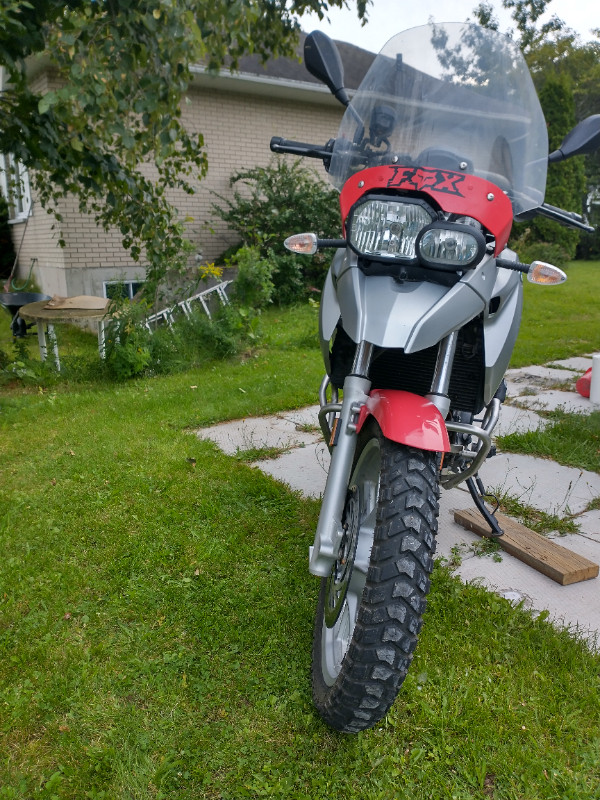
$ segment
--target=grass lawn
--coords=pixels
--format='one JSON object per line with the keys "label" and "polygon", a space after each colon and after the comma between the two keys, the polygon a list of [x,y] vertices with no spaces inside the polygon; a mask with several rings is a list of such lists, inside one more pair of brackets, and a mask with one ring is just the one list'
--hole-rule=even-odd
{"label": "grass lawn", "polygon": [[510,366],[515,367],[546,363],[550,361],[600,351],[600,262],[576,262],[569,265],[567,282],[558,286],[541,286],[524,283],[524,305],[521,329]]}
{"label": "grass lawn", "polygon": [[[576,639],[479,588],[463,585],[443,568],[436,568],[428,612],[414,666],[392,711],[379,727],[354,737],[333,733],[314,715],[310,695],[310,647],[317,583],[307,572],[307,549],[312,540],[319,507],[190,433],[195,428],[221,420],[314,404],[321,373],[314,311],[307,308],[266,314],[263,349],[229,363],[214,362],[188,372],[115,384],[59,384],[45,388],[10,386],[0,390],[0,547],[0,800],[81,800],[293,798],[506,800],[596,800],[600,795],[600,659]],[[541,362],[574,352],[542,352],[547,335],[528,320],[522,334],[539,349]],[[528,287],[528,306],[539,305],[565,288]],[[583,353],[598,347],[582,328],[566,334]],[[562,336],[557,308],[547,311],[553,347]],[[575,265],[570,271],[573,280],[591,268]],[[594,291],[582,278],[584,298]]]}

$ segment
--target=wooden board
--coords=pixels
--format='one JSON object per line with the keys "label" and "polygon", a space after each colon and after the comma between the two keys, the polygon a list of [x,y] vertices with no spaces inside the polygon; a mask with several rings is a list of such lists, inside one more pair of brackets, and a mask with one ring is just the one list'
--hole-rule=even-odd
{"label": "wooden board", "polygon": [[[507,516],[497,513],[496,518],[504,533],[497,541],[502,549],[562,585],[567,585],[597,577],[599,572],[598,565],[539,534]],[[477,509],[454,511],[454,518],[457,523],[481,536],[490,537],[489,527]]]}

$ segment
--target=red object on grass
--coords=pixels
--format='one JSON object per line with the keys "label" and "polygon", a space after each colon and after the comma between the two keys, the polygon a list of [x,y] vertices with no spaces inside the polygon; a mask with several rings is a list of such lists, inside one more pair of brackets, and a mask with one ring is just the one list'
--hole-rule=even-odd
{"label": "red object on grass", "polygon": [[584,397],[589,398],[590,396],[590,389],[592,372],[592,368],[590,368],[576,381],[576,389],[579,394]]}

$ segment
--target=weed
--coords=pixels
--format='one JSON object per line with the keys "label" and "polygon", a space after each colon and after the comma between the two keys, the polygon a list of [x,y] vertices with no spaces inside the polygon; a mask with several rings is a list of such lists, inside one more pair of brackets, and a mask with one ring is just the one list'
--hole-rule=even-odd
{"label": "weed", "polygon": [[587,505],[583,513],[593,510],[600,510],[600,497],[595,497],[597,498],[592,499]]}
{"label": "weed", "polygon": [[[559,370],[568,371],[570,372],[575,371],[577,371],[572,369],[572,368],[559,363],[550,363],[546,365],[549,368]],[[580,370],[581,374],[583,374],[584,373]]]}
{"label": "weed", "polygon": [[465,557],[473,556],[480,557],[491,557],[494,562],[502,562],[501,552],[501,548],[497,541],[490,538],[482,538],[481,540],[477,540],[470,543],[463,543],[455,545],[451,548],[451,552],[450,559],[445,560],[444,564],[451,570],[457,569],[462,563]]}
{"label": "weed", "polygon": [[501,511],[519,520],[523,525],[540,534],[547,534],[553,532],[557,532],[562,535],[578,532],[579,527],[570,513],[563,516],[542,511],[530,505],[523,503],[521,499],[510,495],[499,490],[494,491],[498,498]]}
{"label": "weed", "polygon": [[246,449],[238,449],[234,457],[239,461],[247,463],[258,461],[275,459],[284,454],[290,452],[291,446],[267,446],[263,447],[253,447]]}
{"label": "weed", "polygon": [[480,540],[472,543],[471,548],[475,555],[481,557],[490,557],[495,562],[500,563],[502,560],[500,544],[495,540],[491,538],[483,538]]}
{"label": "weed", "polygon": [[256,246],[252,247],[248,246],[238,249],[228,264],[235,266],[237,270],[236,278],[230,293],[233,301],[245,308],[262,309],[272,302],[275,287],[272,280],[273,265],[265,258],[261,258],[260,249]]}
{"label": "weed", "polygon": [[317,425],[308,422],[306,423],[299,423],[294,427],[297,431],[309,434],[316,433],[321,433],[321,428]]}

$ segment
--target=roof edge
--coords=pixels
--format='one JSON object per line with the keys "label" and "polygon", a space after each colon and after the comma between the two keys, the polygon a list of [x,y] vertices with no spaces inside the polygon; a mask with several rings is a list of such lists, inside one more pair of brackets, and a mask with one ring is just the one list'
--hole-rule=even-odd
{"label": "roof edge", "polygon": [[215,73],[200,65],[192,65],[193,85],[218,90],[251,93],[257,95],[265,95],[291,99],[302,99],[321,104],[334,106],[339,104],[324,85],[307,81],[299,81],[278,77],[267,76],[244,72],[224,72]]}

